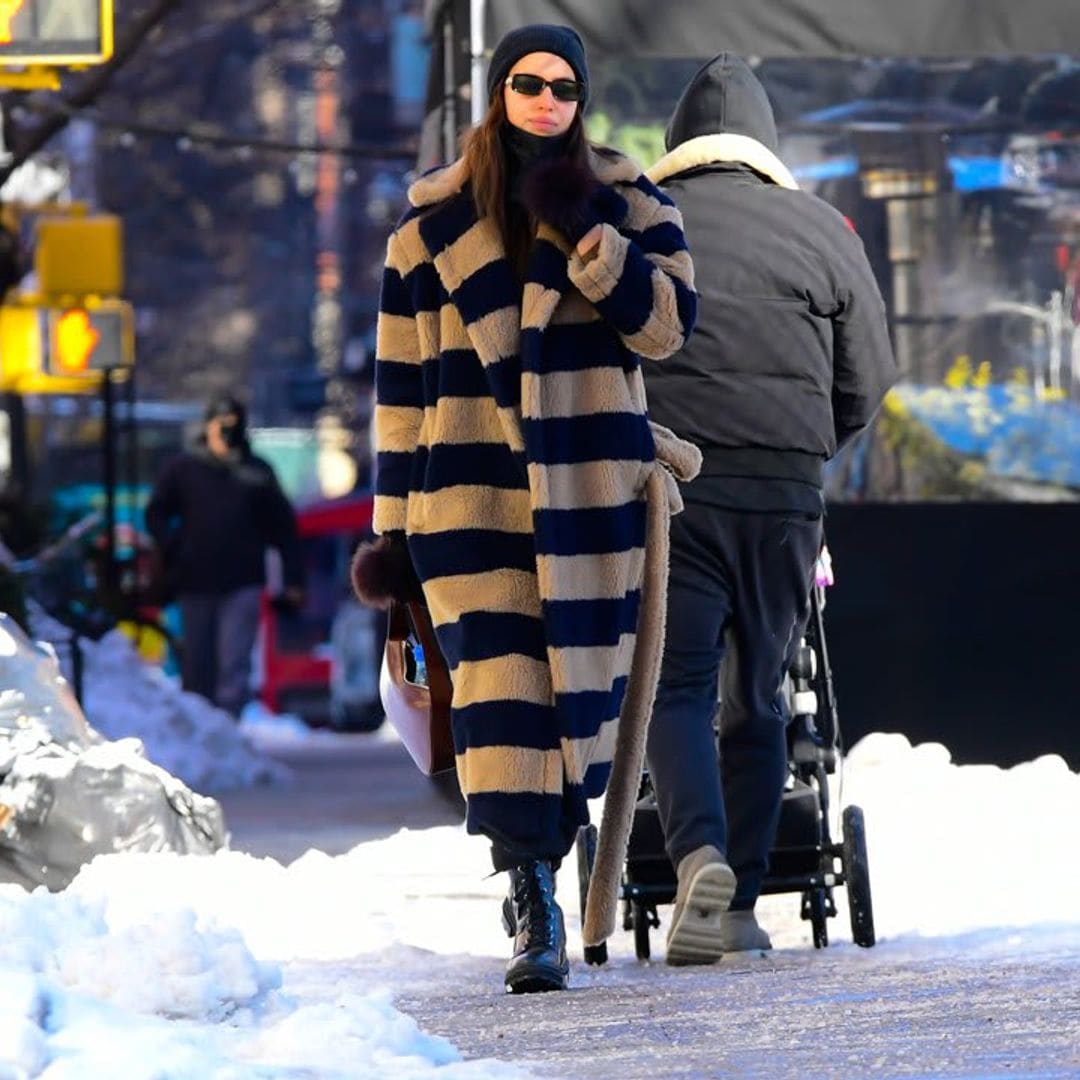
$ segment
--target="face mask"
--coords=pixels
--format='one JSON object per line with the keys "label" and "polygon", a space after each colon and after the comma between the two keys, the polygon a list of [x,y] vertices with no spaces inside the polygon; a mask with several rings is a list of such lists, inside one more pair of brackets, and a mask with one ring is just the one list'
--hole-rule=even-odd
{"label": "face mask", "polygon": [[228,448],[234,450],[242,447],[245,440],[245,431],[243,425],[239,423],[235,423],[231,425],[222,425],[220,429],[221,436],[223,441]]}

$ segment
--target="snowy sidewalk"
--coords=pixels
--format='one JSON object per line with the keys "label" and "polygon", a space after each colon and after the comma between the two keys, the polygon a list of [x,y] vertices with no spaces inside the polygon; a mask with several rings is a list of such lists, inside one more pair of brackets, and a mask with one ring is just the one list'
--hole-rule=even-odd
{"label": "snowy sidewalk", "polygon": [[[573,960],[570,992],[509,999],[501,982],[509,945],[497,917],[505,880],[492,876],[485,843],[464,833],[453,810],[388,740],[317,735],[274,751],[293,771],[294,783],[223,796],[234,849],[210,856],[126,855],[99,858],[59,895],[0,886],[0,1076],[54,1080],[496,1080],[525,1077],[831,1077],[1063,1078],[1080,1076],[1080,866],[1072,856],[1080,810],[1080,778],[1056,757],[1008,769],[952,765],[943,746],[910,747],[901,736],[874,735],[852,748],[841,798],[865,808],[879,946],[863,951],[849,944],[843,890],[829,932],[836,945],[815,953],[794,896],[769,897],[760,914],[777,947],[767,958],[729,960],[713,968],[675,970],[634,960],[632,934],[617,932],[604,970],[582,965],[574,859],[559,877]],[[653,934],[654,955],[662,956],[663,928]]]}
{"label": "snowy sidewalk", "polygon": [[604,972],[590,972],[576,964],[571,993],[547,995],[540,1001],[498,997],[489,989],[499,973],[499,964],[476,965],[472,972],[434,970],[426,980],[399,989],[396,1004],[430,1032],[445,1036],[469,1057],[492,1057],[529,1062],[538,1073],[578,1078],[718,1077],[805,1080],[810,1078],[957,1077],[1075,1078],[1080,1075],[1080,932],[1026,933],[1011,943],[980,934],[937,942],[891,941],[865,952],[849,944],[817,952],[811,948],[779,951],[768,958],[728,959],[713,968],[675,970],[621,956]]}
{"label": "snowy sidewalk", "polygon": [[[840,915],[829,923],[834,946],[814,951],[794,895],[763,900],[763,917],[779,947],[766,957],[730,958],[715,968],[673,970],[662,964],[663,928],[652,933],[655,962],[641,965],[633,956],[632,934],[616,932],[606,968],[589,968],[581,962],[574,859],[560,876],[560,897],[568,915],[573,965],[571,992],[520,999],[499,992],[508,941],[497,929],[500,879],[484,879],[484,842],[446,830],[383,841],[402,854],[397,870],[416,879],[402,890],[414,913],[397,945],[335,966],[339,985],[392,985],[397,1007],[471,1057],[521,1062],[537,1073],[570,1077],[925,1077],[1080,1077],[1080,905],[1080,876],[1071,865],[1046,874],[1080,807],[1080,779],[1051,758],[1010,770],[953,766],[941,746],[910,747],[899,737],[879,736],[862,747],[845,779],[844,797],[867,808],[879,930],[901,935],[866,951],[850,945],[843,890],[837,893]],[[284,751],[304,794],[297,811],[309,819],[347,809],[343,794],[365,799],[363,815],[377,834],[390,814],[409,813],[409,824],[455,816],[392,742],[382,741],[367,760],[337,758],[339,791],[312,783],[319,750]],[[288,985],[306,998],[325,979],[325,965],[300,962],[288,966]],[[347,771],[383,769],[375,785],[347,781]],[[266,836],[239,828],[233,845],[268,842]],[[1010,851],[1010,866],[986,877],[998,850]],[[1010,931],[992,928],[997,923],[1038,923]],[[457,848],[460,862],[447,864],[448,849]],[[915,928],[940,935],[920,939]],[[448,876],[438,885],[438,864]]]}

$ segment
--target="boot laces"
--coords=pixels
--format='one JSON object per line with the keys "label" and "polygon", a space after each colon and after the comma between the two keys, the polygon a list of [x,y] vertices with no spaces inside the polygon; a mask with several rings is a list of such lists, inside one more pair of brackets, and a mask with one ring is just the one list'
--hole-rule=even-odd
{"label": "boot laces", "polygon": [[514,901],[520,929],[526,929],[531,943],[552,946],[556,943],[558,918],[554,895],[554,877],[549,873],[545,873],[534,864],[520,868],[514,884]]}

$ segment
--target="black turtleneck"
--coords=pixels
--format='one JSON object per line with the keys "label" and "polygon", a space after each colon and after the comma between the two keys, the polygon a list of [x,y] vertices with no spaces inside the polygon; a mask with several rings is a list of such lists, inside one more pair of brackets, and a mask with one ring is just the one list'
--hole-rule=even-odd
{"label": "black turtleneck", "polygon": [[519,282],[523,281],[532,237],[532,227],[528,213],[521,198],[524,181],[530,170],[541,162],[560,157],[564,154],[569,140],[569,133],[556,136],[543,136],[535,135],[506,123],[499,130],[506,168],[504,201],[507,227],[507,255]]}
{"label": "black turtleneck", "polygon": [[569,140],[569,132],[554,136],[544,136],[536,135],[506,123],[499,129],[507,168],[506,181],[506,195],[508,202],[519,202],[522,181],[531,168],[540,162],[560,157],[565,153]]}

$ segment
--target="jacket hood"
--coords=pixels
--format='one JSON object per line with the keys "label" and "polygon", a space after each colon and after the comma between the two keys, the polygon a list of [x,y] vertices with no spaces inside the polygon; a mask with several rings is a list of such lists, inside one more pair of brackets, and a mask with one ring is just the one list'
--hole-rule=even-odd
{"label": "jacket hood", "polygon": [[749,137],[761,144],[774,154],[778,152],[778,141],[772,108],[763,86],[743,59],[735,54],[723,52],[705,64],[691,80],[676,106],[665,136],[665,146],[668,151],[691,139],[706,135],[731,134]]}

